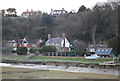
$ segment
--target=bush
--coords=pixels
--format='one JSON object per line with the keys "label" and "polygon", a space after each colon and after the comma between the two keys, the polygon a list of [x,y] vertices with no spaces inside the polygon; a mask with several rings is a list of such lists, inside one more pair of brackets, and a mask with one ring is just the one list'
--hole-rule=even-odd
{"label": "bush", "polygon": [[34,48],[30,48],[30,53],[34,53],[39,49]]}
{"label": "bush", "polygon": [[42,50],[41,48],[42,52],[56,52],[56,50],[57,50],[55,46],[42,46]]}
{"label": "bush", "polygon": [[9,47],[8,48],[4,48],[4,50],[2,47],[2,53],[12,53],[12,49],[14,48]]}
{"label": "bush", "polygon": [[16,52],[17,52],[18,55],[26,55],[28,50],[26,47],[18,47]]}
{"label": "bush", "polygon": [[40,47],[38,50],[39,53],[42,53],[42,49]]}

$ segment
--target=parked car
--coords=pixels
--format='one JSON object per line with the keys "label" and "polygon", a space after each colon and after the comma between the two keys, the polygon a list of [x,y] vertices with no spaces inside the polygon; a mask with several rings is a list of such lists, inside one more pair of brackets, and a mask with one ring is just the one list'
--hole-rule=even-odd
{"label": "parked car", "polygon": [[84,55],[85,59],[97,59],[101,57],[96,54],[93,54],[89,56],[86,56],[86,54]]}

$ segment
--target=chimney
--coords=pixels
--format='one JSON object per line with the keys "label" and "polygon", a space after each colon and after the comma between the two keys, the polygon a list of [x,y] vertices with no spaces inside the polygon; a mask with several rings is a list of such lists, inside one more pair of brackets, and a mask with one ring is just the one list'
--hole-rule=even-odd
{"label": "chimney", "polygon": [[63,46],[64,52],[66,48],[65,47],[65,33],[62,33],[63,40],[64,40]]}
{"label": "chimney", "polygon": [[51,12],[53,12],[53,9],[51,9]]}
{"label": "chimney", "polygon": [[53,15],[53,10],[52,8],[50,14]]}
{"label": "chimney", "polygon": [[65,38],[65,33],[62,33],[62,37]]}
{"label": "chimney", "polygon": [[48,34],[48,39],[52,38],[51,37],[51,34]]}

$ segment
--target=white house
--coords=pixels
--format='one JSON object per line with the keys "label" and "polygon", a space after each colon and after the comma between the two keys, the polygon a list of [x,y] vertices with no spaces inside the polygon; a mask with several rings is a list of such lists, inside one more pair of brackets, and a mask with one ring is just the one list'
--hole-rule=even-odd
{"label": "white house", "polygon": [[17,43],[15,40],[12,40],[12,42],[10,44],[11,47],[16,48],[18,44]]}
{"label": "white house", "polygon": [[59,37],[53,38],[47,37],[49,38],[46,42],[46,46],[47,46],[51,45],[56,47],[57,49],[57,51],[70,51],[70,43],[67,39],[66,37]]}
{"label": "white house", "polygon": [[67,13],[66,9],[65,11],[64,8],[60,9],[62,10],[55,10],[51,9],[51,13],[50,14],[54,16],[55,16]]}

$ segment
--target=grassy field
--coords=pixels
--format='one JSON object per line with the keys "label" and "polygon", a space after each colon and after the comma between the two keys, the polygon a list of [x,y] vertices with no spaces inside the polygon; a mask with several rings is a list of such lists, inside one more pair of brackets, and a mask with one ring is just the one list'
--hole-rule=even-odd
{"label": "grassy field", "polygon": [[[55,57],[57,56],[52,57],[48,56],[50,57],[46,56],[33,56],[31,57],[27,60],[38,61],[56,61],[69,62],[75,62],[88,63],[101,63],[109,61],[112,61],[112,58],[101,58],[94,60],[90,60],[86,59],[83,57]],[[3,54],[2,59],[10,59],[13,60],[11,59],[16,60],[23,60],[27,57],[26,56],[16,55],[4,55]]]}

